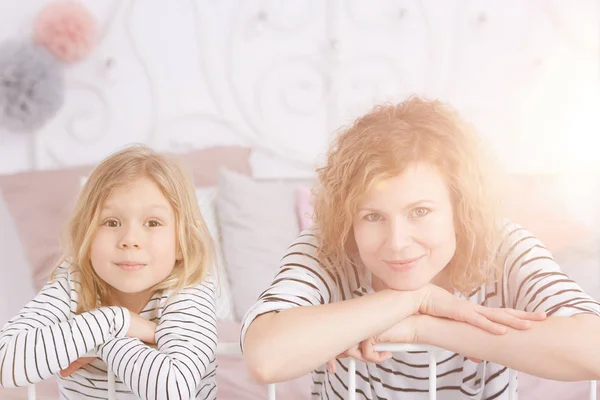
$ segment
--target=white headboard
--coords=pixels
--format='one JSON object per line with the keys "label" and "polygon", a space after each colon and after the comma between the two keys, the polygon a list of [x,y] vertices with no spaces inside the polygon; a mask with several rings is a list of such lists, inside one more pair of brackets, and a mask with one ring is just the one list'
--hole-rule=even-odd
{"label": "white headboard", "polygon": [[[557,150],[568,148],[567,143],[585,143],[590,131],[567,128],[582,103],[600,107],[598,80],[598,11],[595,0],[572,5],[557,1],[485,2],[314,0],[185,0],[175,1],[153,0],[81,0],[98,19],[102,39],[88,59],[67,68],[67,101],[58,115],[32,138],[0,131],[0,172],[95,162],[127,143],[143,142],[161,149],[180,151],[187,148],[236,143],[254,146],[253,166],[256,176],[308,177],[335,130],[370,108],[375,102],[400,101],[413,92],[450,101],[489,138],[506,165],[514,171],[532,172],[558,169],[586,157],[554,157]],[[46,0],[0,4],[0,40],[30,35],[33,18]],[[568,134],[580,134],[580,139],[567,139]]]}

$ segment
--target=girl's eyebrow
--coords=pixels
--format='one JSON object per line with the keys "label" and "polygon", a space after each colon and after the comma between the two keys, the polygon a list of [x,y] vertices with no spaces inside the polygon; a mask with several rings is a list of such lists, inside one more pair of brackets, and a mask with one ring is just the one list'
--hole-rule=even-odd
{"label": "girl's eyebrow", "polygon": [[[160,209],[165,211],[169,211],[169,207],[165,205],[161,204],[151,204],[147,206],[147,210],[154,209]],[[112,211],[119,210],[119,206],[112,204],[109,203],[102,208],[103,211]]]}

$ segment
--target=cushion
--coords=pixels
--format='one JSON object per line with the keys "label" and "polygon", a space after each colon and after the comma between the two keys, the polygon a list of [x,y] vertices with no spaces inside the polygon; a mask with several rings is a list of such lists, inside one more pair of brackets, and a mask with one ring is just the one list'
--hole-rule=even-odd
{"label": "cushion", "polygon": [[261,182],[228,170],[222,170],[219,176],[217,207],[221,233],[221,243],[230,284],[236,320],[241,320],[248,309],[271,283],[277,271],[280,259],[298,234],[298,223],[295,211],[296,207],[295,192],[298,184],[287,182]]}
{"label": "cushion", "polygon": [[216,206],[217,190],[216,186],[202,188],[196,188],[196,194],[200,210],[206,225],[215,243],[217,260],[213,268],[213,272],[217,278],[219,283],[217,292],[216,305],[216,312],[218,320],[232,320],[233,316],[231,294],[229,282],[223,261],[223,257],[220,246],[220,231],[217,219]]}

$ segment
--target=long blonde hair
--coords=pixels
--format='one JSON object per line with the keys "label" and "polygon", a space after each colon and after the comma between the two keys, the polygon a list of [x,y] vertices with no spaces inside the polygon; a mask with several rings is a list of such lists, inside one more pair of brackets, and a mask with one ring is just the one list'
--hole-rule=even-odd
{"label": "long blonde hair", "polygon": [[377,182],[399,175],[411,162],[426,161],[436,166],[447,182],[452,198],[458,247],[448,266],[452,286],[465,294],[487,281],[497,265],[495,258],[498,245],[498,205],[485,177],[482,155],[483,150],[472,128],[464,122],[454,110],[438,101],[430,101],[414,96],[399,104],[377,106],[369,113],[357,119],[350,128],[342,132],[331,145],[325,165],[317,170],[319,182],[314,191],[315,199],[314,219],[319,231],[320,243],[318,253],[326,268],[335,271],[354,262],[356,245],[352,233],[352,221],[361,197]]}
{"label": "long blonde hair", "polygon": [[96,231],[101,207],[112,191],[142,177],[147,177],[154,181],[173,208],[175,217],[177,242],[182,258],[177,261],[171,274],[151,289],[156,291],[169,290],[176,292],[185,287],[195,285],[204,279],[215,258],[214,243],[200,212],[196,198],[194,186],[190,177],[171,155],[158,153],[143,145],[134,145],[117,152],[103,160],[88,177],[79,195],[63,234],[63,244],[64,250],[62,262],[69,261],[72,271],[78,271],[81,286],[78,292],[79,297],[77,313],[88,311],[107,304],[108,286],[95,272],[90,261],[90,247]]}

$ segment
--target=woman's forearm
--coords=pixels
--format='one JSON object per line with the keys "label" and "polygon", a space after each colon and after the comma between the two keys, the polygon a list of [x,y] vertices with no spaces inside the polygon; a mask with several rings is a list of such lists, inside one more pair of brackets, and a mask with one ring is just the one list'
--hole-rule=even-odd
{"label": "woman's forearm", "polygon": [[600,317],[588,314],[571,317],[552,317],[540,322],[532,322],[532,327],[527,330],[519,330],[509,329],[505,335],[494,335],[468,324],[429,316],[417,316],[417,343],[428,344],[453,351],[463,355],[497,363],[513,369],[548,379],[566,381],[600,379]]}
{"label": "woman's forearm", "polygon": [[292,379],[308,373],[363,340],[389,328],[417,311],[419,306],[416,292],[402,292],[391,290],[385,290],[377,293],[346,301],[323,305],[291,308],[277,313],[273,312],[259,317],[248,328],[244,341],[245,362],[256,380],[266,383],[277,382]]}

